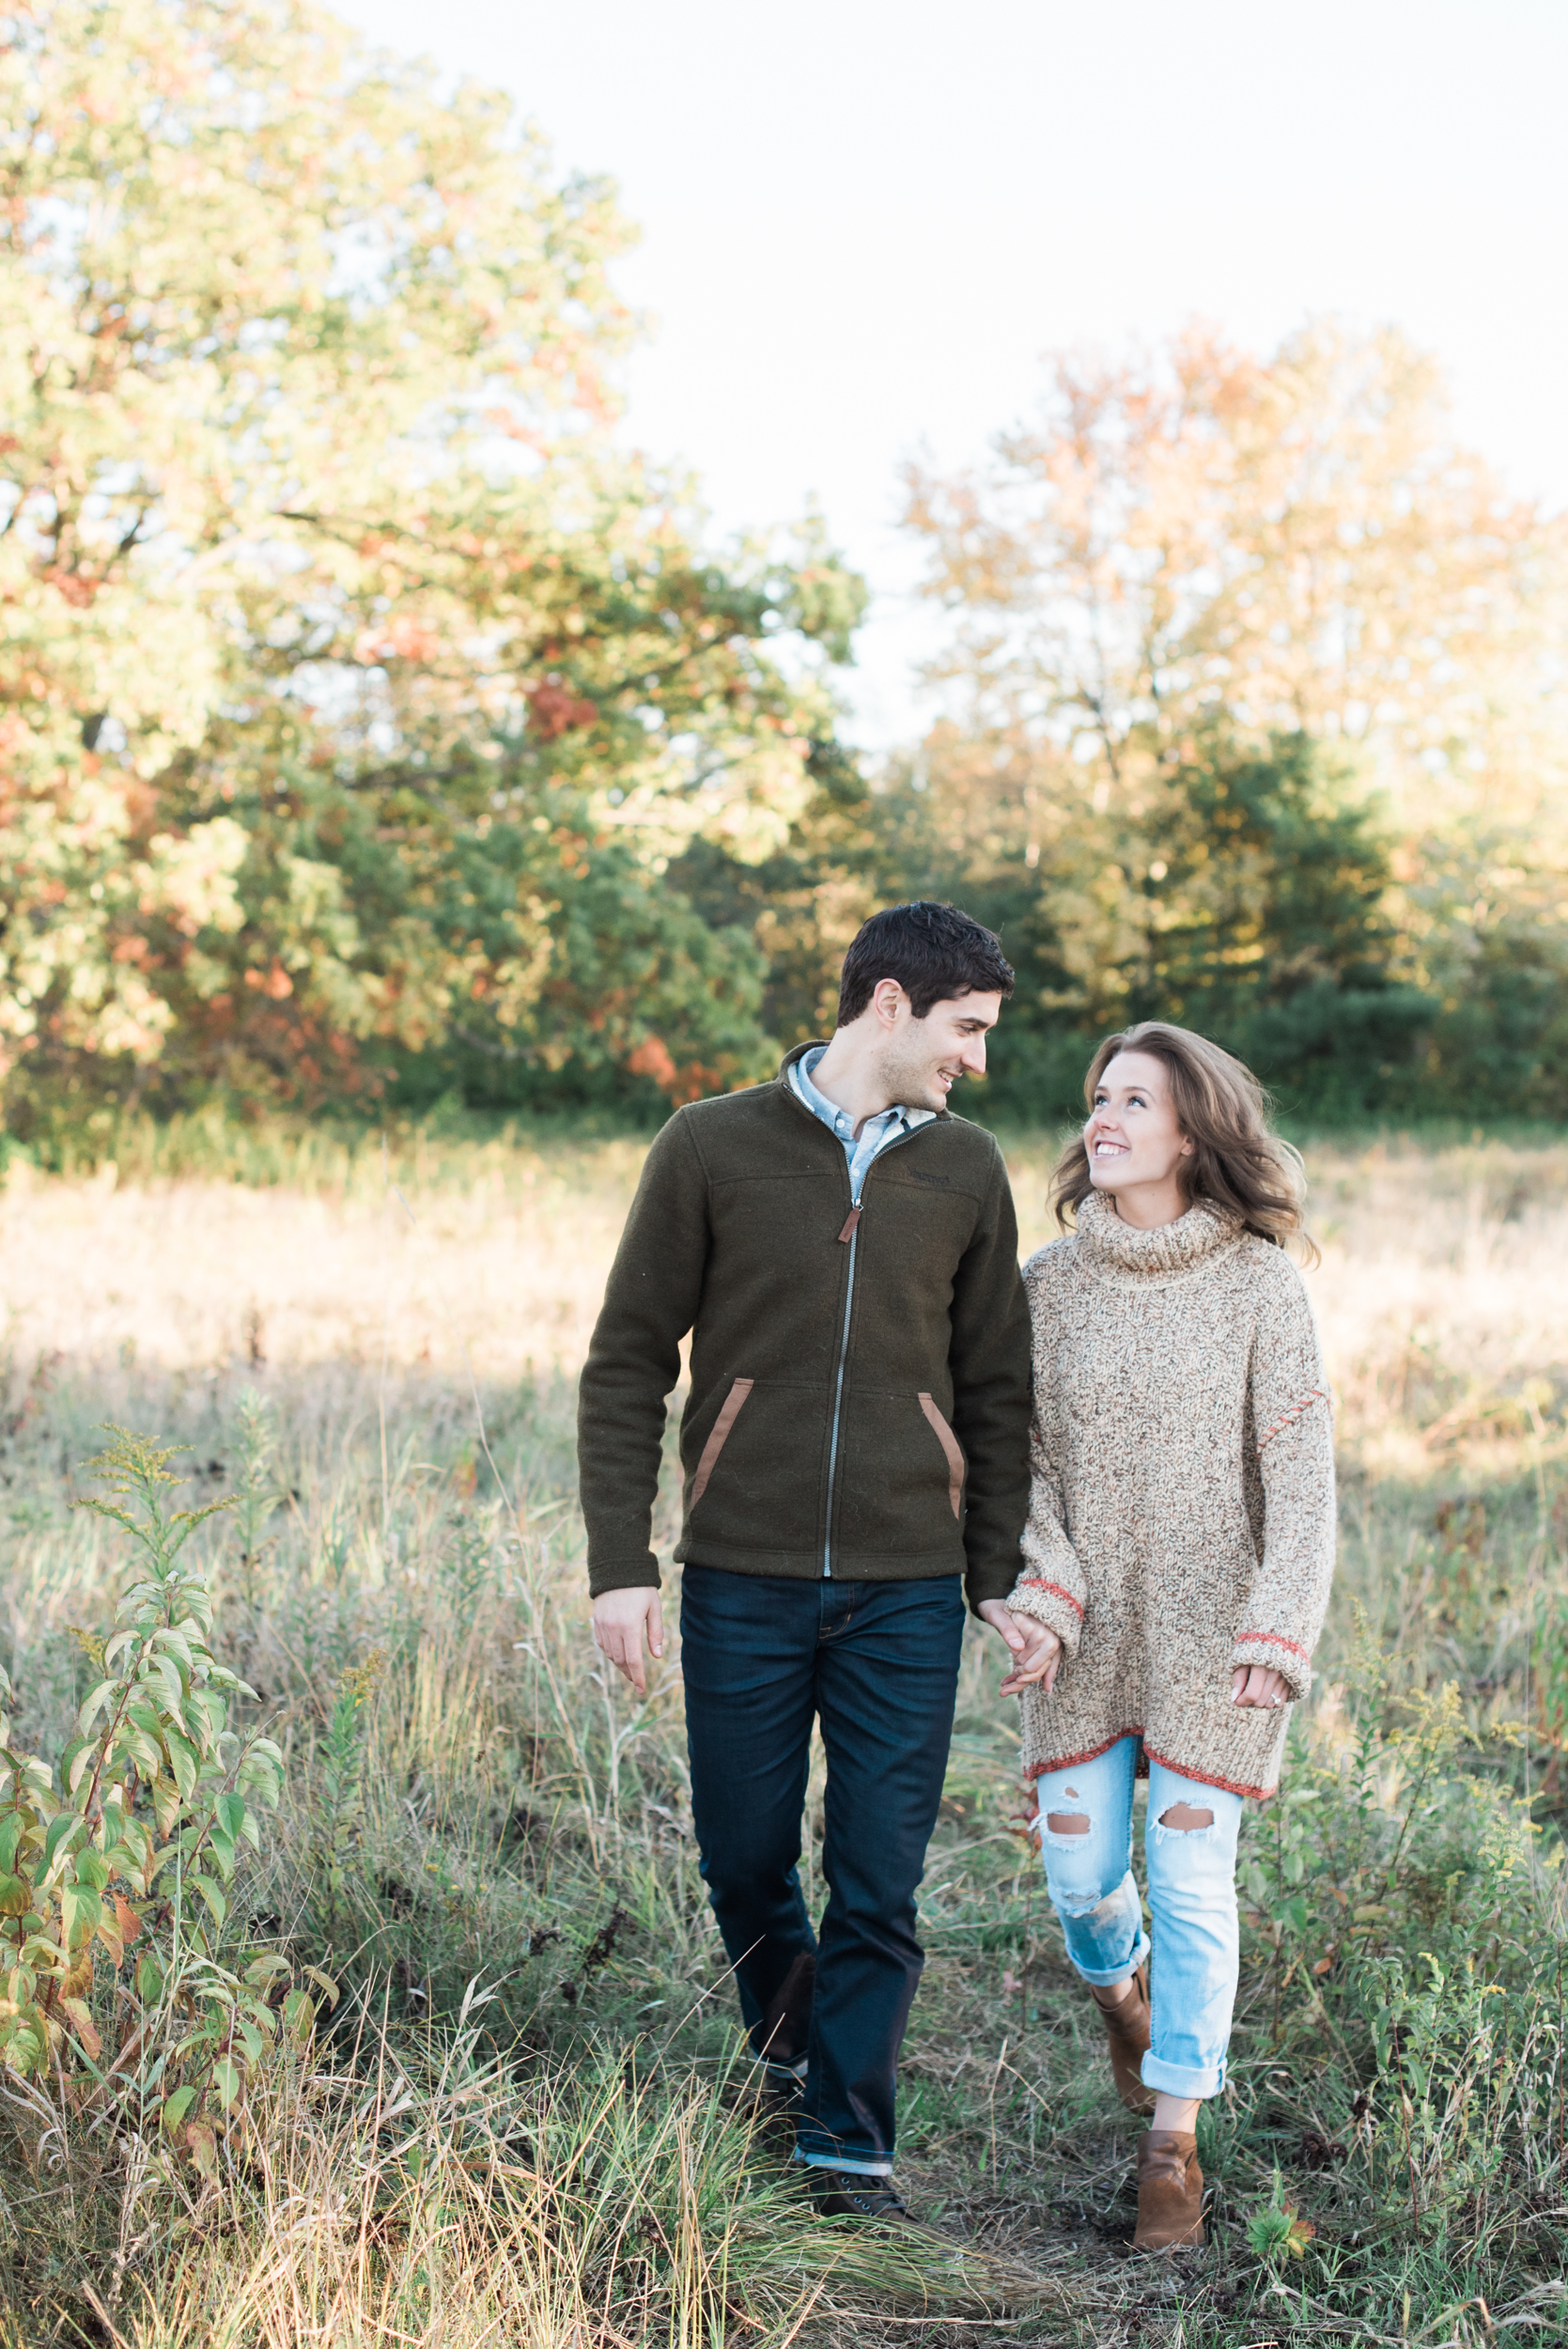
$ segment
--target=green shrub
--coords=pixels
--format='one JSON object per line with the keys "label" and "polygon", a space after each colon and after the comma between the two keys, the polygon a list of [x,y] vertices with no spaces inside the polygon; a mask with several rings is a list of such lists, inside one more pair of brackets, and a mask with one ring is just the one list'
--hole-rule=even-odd
{"label": "green shrub", "polygon": [[[196,1528],[229,1502],[166,1512],[169,1453],[119,1427],[109,1448],[88,1466],[109,1491],[78,1503],[125,1530],[139,1554],[111,1636],[75,1635],[101,1672],[56,1766],[11,1745],[9,1721],[0,1721],[0,1938],[7,1955],[0,2012],[0,2059],[15,2075],[58,2077],[77,2111],[145,2133],[155,2123],[210,2169],[218,2134],[242,2114],[247,2079],[283,2038],[303,2039],[315,2019],[312,1995],[277,1953],[260,1953],[237,1972],[220,1955],[241,1847],[260,1847],[259,1814],[278,1803],[284,1758],[272,1738],[230,1726],[233,1703],[254,1693],[211,1653],[211,1596],[187,1546]],[[106,1959],[116,1975],[112,1998],[95,1996],[98,1969]]]}

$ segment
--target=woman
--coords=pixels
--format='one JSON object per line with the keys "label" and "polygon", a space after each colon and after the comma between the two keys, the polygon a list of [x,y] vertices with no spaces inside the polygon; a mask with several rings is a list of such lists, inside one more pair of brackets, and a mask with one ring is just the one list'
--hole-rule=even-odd
{"label": "woman", "polygon": [[[1221,2089],[1239,1958],[1234,1869],[1243,1801],[1275,1791],[1291,1702],[1306,1696],[1335,1559],[1335,1509],[1329,1399],[1312,1315],[1285,1241],[1305,1241],[1299,1159],[1267,1128],[1262,1089],[1242,1064],[1190,1031],[1149,1021],[1108,1038],[1085,1083],[1090,1117],[1055,1173],[1056,1217],[1068,1231],[1025,1267],[1033,1327],[1035,1389],[1031,1512],[1011,1610],[1035,1618],[1054,1638],[1002,1687],[1022,1695],[1025,1777],[1034,1779],[1045,1872],[1071,1959],[1102,2008],[1119,2094],[1154,2123],[1139,2150],[1139,2248],[1165,2249],[1203,2241],[1196,2108]],[[1130,1867],[1133,1779],[1146,1768],[1150,1782],[1145,1850],[1156,1962],[1151,2013],[1140,1899]]]}

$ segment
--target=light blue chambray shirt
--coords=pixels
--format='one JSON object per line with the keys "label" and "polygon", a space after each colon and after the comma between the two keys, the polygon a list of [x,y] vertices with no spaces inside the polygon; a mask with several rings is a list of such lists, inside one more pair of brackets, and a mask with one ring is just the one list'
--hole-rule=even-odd
{"label": "light blue chambray shirt", "polygon": [[852,1118],[820,1093],[812,1081],[812,1073],[827,1048],[818,1045],[790,1065],[790,1080],[799,1097],[843,1143],[848,1162],[852,1205],[859,1206],[866,1171],[884,1147],[936,1117],[934,1112],[895,1105],[866,1120],[857,1140]]}

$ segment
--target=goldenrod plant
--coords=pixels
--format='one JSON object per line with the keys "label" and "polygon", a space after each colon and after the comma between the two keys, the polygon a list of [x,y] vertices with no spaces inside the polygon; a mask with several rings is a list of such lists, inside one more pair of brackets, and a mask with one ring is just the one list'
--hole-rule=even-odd
{"label": "goldenrod plant", "polygon": [[[257,1953],[237,1968],[221,1956],[239,1848],[260,1845],[260,1813],[277,1807],[284,1758],[272,1737],[230,1727],[233,1702],[255,1693],[211,1653],[212,1605],[204,1576],[190,1561],[190,1536],[230,1501],[167,1510],[172,1450],[116,1426],[109,1445],[87,1468],[108,1489],[78,1503],[125,1531],[136,1560],[108,1639],[77,1636],[101,1672],[55,1767],[13,1745],[8,1718],[0,1725],[0,1939],[7,1948],[0,2060],[21,2077],[56,2076],[75,2108],[147,2129],[156,2124],[210,2169],[218,2135],[240,2114],[248,2079],[284,2032],[299,2040],[313,2025],[314,1999],[277,1952]],[[114,1969],[113,2021],[93,2001],[96,1972],[106,1963]]]}

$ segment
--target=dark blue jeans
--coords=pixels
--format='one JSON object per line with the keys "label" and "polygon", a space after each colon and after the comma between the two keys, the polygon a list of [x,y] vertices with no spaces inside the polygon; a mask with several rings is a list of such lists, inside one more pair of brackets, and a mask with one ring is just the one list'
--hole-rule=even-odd
{"label": "dark blue jeans", "polygon": [[[799,2148],[807,2161],[883,2172],[893,2157],[896,2061],[922,1966],[914,1897],[941,1793],[952,1727],[965,1610],[960,1577],[881,1582],[759,1577],[690,1564],[684,1570],[680,1623],[694,1821],[707,1890],[737,1983],[743,2017],[753,2035],[797,1956],[816,1947],[817,1967]],[[798,1875],[813,1717],[819,1718],[828,1762],[822,1868],[831,1891],[816,1943]]]}

